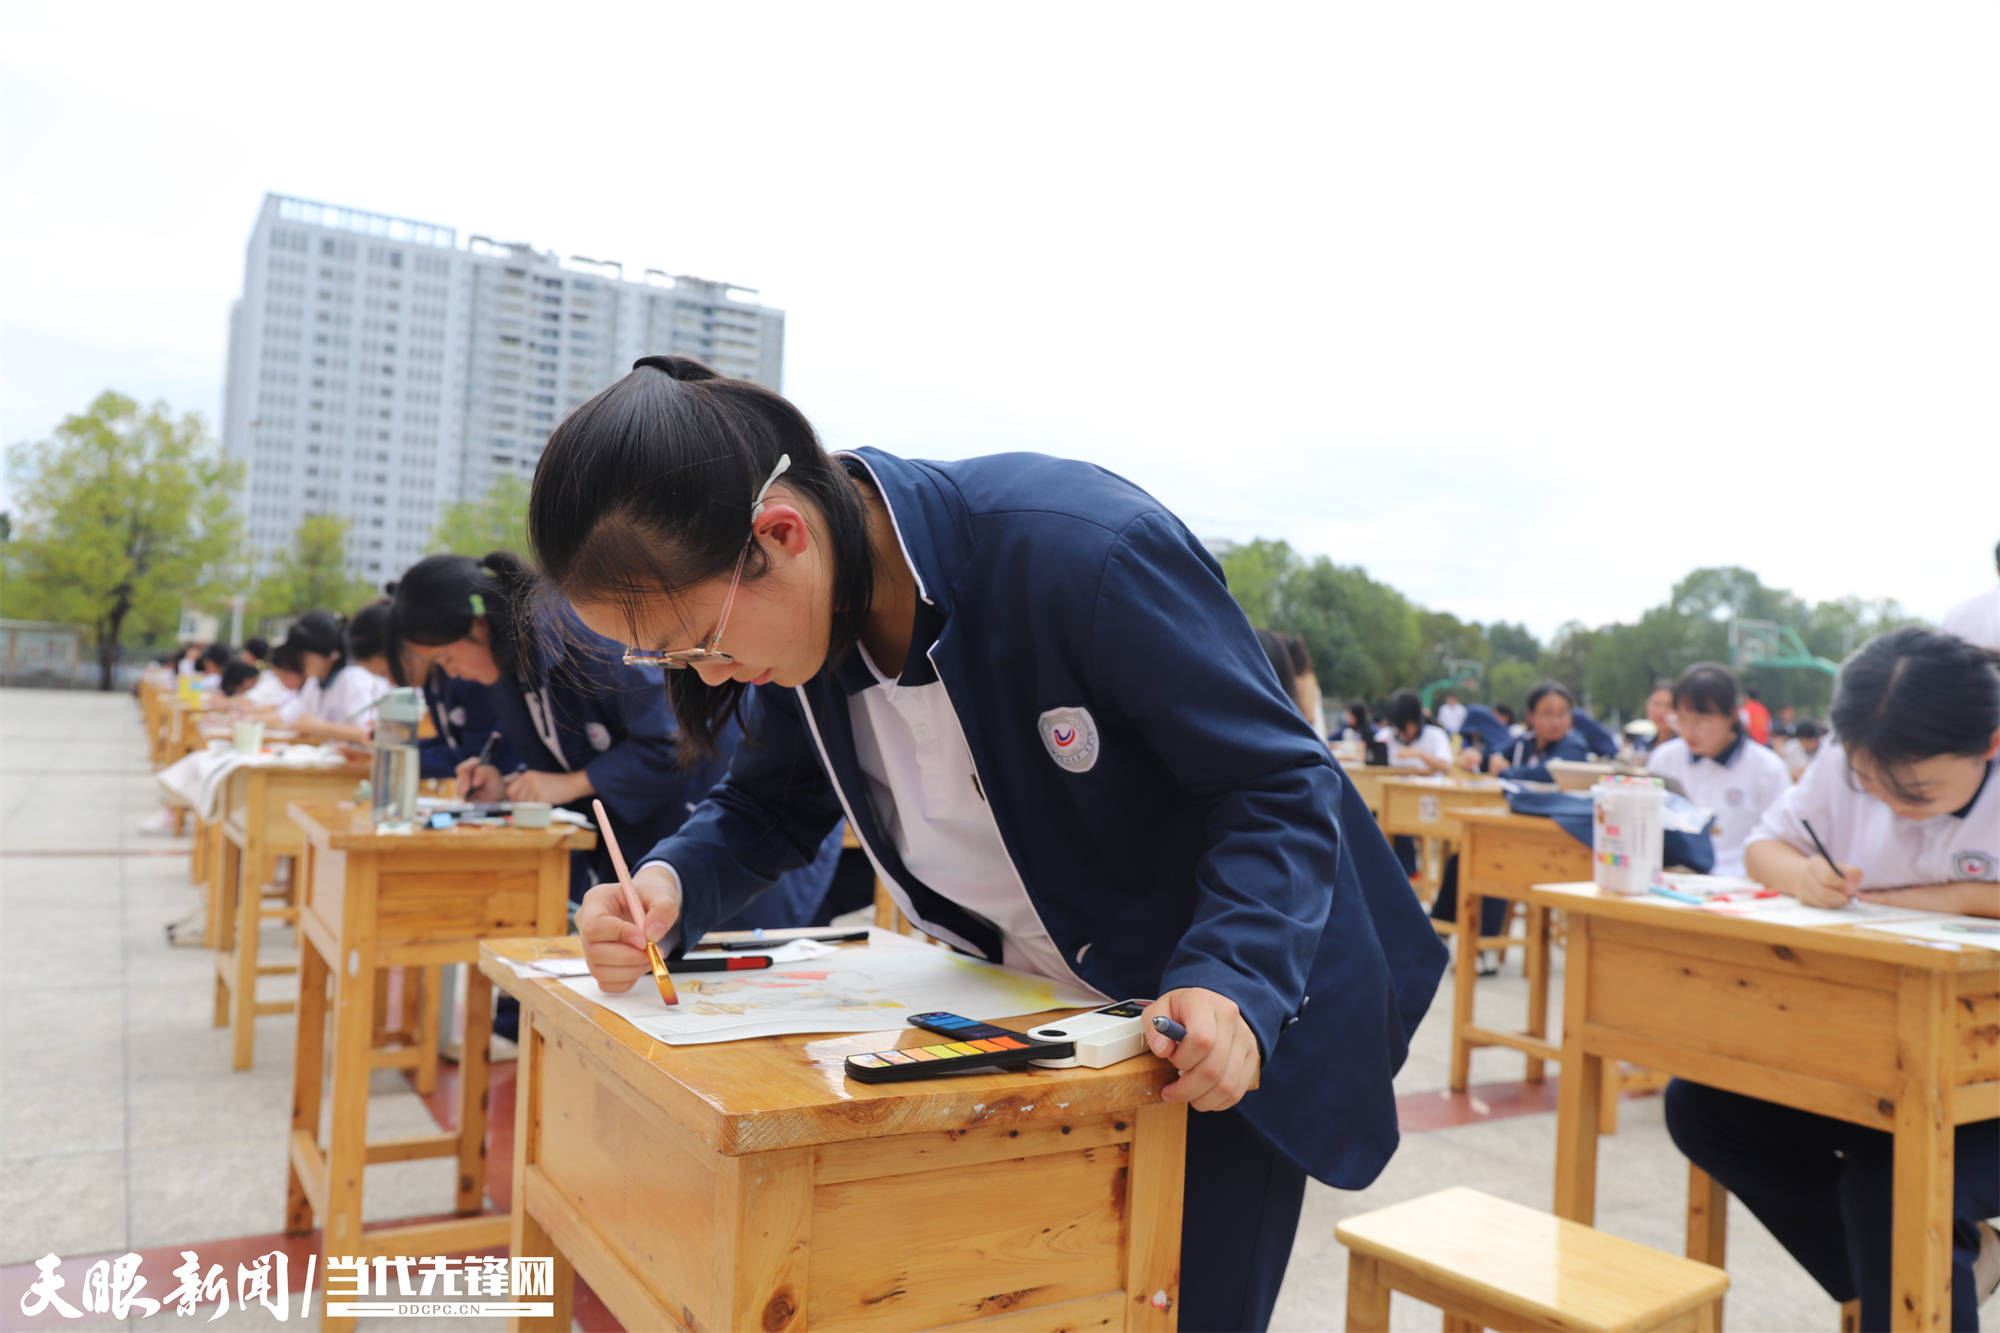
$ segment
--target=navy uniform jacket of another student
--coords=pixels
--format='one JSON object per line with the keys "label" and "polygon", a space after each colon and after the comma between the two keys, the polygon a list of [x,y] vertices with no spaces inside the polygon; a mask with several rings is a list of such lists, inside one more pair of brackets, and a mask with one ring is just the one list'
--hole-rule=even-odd
{"label": "navy uniform jacket of another student", "polygon": [[[457,678],[435,669],[425,679],[423,690],[425,701],[431,713],[436,735],[420,743],[420,775],[427,778],[454,777],[458,763],[478,756],[497,724],[491,686]],[[503,774],[513,769],[512,752],[503,739],[495,746],[491,760]]]}
{"label": "navy uniform jacket of another student", "polygon": [[[516,763],[540,771],[587,771],[627,860],[675,832],[724,772],[724,762],[716,759],[688,768],[680,765],[676,726],[667,704],[661,668],[624,665],[621,648],[566,617],[559,626],[542,625],[537,685],[502,672],[502,679],[489,689],[499,727]],[[824,899],[839,855],[838,836],[829,833],[799,870],[784,876],[773,893],[750,911],[713,924],[733,928],[808,924]],[[589,858],[600,882],[616,878],[602,839]],[[560,761],[542,731],[552,727],[561,748]],[[727,732],[717,740],[724,755],[736,738]],[[588,798],[571,806],[593,818]]]}
{"label": "navy uniform jacket of another student", "polygon": [[[1502,753],[1508,757],[1508,767],[1502,775],[1514,775],[1516,770],[1531,770],[1545,765],[1551,759],[1585,762],[1592,758],[1588,745],[1573,729],[1550,746],[1542,747],[1532,731],[1514,740]],[[1547,779],[1547,770],[1543,766],[1539,775],[1520,774]]]}
{"label": "navy uniform jacket of another student", "polygon": [[[1391,1080],[1436,989],[1446,954],[1361,798],[1284,693],[1213,559],[1179,521],[1133,485],[1090,465],[1023,453],[946,463],[913,462],[866,448],[844,459],[876,479],[919,584],[921,634],[910,651],[926,654],[957,714],[1000,836],[1051,939],[1076,975],[1114,998],[1201,987],[1234,999],[1265,1053],[1261,1087],[1239,1104],[1246,1119],[1305,1170],[1334,1185],[1357,1189],[1376,1177],[1399,1141]],[[806,855],[844,813],[879,869],[929,920],[988,958],[1000,956],[998,932],[910,875],[877,823],[855,752],[848,692],[856,674],[831,663],[802,688],[760,687],[747,705],[752,743],[739,749],[728,776],[677,835],[647,857],[671,862],[682,878],[684,939],[697,935]]]}

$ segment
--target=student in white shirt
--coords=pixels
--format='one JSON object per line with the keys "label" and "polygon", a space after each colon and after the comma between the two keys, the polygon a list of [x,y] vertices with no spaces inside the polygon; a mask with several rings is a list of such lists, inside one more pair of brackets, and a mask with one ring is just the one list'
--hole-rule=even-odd
{"label": "student in white shirt", "polygon": [[[1853,899],[2000,918],[2000,665],[1976,647],[1949,635],[1909,627],[1873,639],[1842,667],[1830,716],[1838,737],[1754,829],[1745,857],[1750,876],[1812,905],[1837,908]],[[1676,1079],[1665,1094],[1666,1126],[1684,1154],[1737,1196],[1837,1302],[1860,1298],[1862,1328],[1889,1327],[1894,1147],[1891,1134]],[[2000,1119],[1963,1124],[1956,1129],[1951,1328],[1978,1329],[1978,1304],[1993,1288],[1976,1275],[1982,1253],[2000,1252],[2000,1238],[1983,1220],[2000,1214]],[[1839,865],[1831,868],[1814,848],[1808,822]]]}
{"label": "student in white shirt", "polygon": [[[1952,608],[1943,619],[1941,626],[1943,632],[1954,635],[1990,652],[2000,653],[2000,582],[1984,592],[1971,597]],[[2000,544],[1995,545],[1996,569],[2000,569]]]}
{"label": "student in white shirt", "polygon": [[1437,714],[1438,725],[1448,735],[1457,733],[1464,723],[1467,713],[1466,707],[1455,692],[1447,692]]}
{"label": "student in white shirt", "polygon": [[1677,781],[1692,801],[1715,814],[1710,834],[1715,853],[1714,874],[1735,876],[1744,874],[1743,847],[1765,813],[1791,786],[1791,777],[1781,758],[1751,738],[1738,722],[1739,688],[1734,674],[1720,664],[1704,663],[1689,668],[1672,686],[1673,724],[1679,735],[1652,750],[1647,765],[1649,771]]}
{"label": "student in white shirt", "polygon": [[1390,696],[1385,713],[1386,726],[1378,733],[1377,739],[1389,745],[1390,767],[1418,769],[1433,775],[1450,772],[1453,758],[1449,738],[1443,727],[1426,722],[1420,700],[1413,691],[1401,690]]}
{"label": "student in white shirt", "polygon": [[1826,737],[1820,725],[1811,719],[1803,719],[1794,724],[1792,733],[1778,750],[1795,782],[1799,780],[1824,746]]}
{"label": "student in white shirt", "polygon": [[295,650],[304,681],[296,697],[278,709],[280,720],[296,729],[303,738],[366,741],[372,733],[373,718],[366,708],[377,701],[388,688],[387,683],[352,660],[345,622],[327,611],[316,610],[302,617],[292,627],[280,651]]}

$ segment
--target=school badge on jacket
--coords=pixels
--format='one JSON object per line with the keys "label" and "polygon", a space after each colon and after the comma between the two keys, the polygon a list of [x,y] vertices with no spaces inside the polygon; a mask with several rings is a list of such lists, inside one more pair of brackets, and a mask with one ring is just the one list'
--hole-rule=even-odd
{"label": "school badge on jacket", "polygon": [[1080,707],[1062,707],[1046,711],[1039,718],[1038,727],[1041,738],[1050,756],[1059,767],[1074,773],[1089,772],[1099,757],[1099,735],[1094,721],[1087,709]]}

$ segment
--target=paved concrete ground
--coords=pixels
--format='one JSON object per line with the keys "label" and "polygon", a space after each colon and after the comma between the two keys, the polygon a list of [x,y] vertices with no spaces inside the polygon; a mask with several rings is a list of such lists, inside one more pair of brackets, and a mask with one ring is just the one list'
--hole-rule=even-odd
{"label": "paved concrete ground", "polygon": [[[94,1256],[159,1246],[192,1247],[281,1230],[293,1038],[289,1017],[260,1019],[255,1069],[230,1073],[227,1032],[210,1027],[210,953],[165,946],[161,927],[195,907],[183,842],[136,831],[156,804],[139,737],[136,705],[125,695],[0,690],[0,1170],[0,1269],[47,1255]],[[1457,1183],[1545,1209],[1552,1193],[1553,1113],[1502,1115],[1522,1068],[1516,1055],[1486,1051],[1475,1060],[1475,1090],[1497,1113],[1479,1122],[1412,1133],[1380,1180],[1355,1194],[1312,1184],[1275,1326],[1289,1331],[1339,1328],[1344,1305],[1345,1252],[1332,1237],[1340,1218]],[[1676,1253],[1681,1243],[1686,1167],[1664,1133],[1657,1096],[1626,1101],[1619,1132],[1602,1149],[1599,1227]],[[1729,1328],[1832,1330],[1837,1309],[1738,1205],[1731,1209]],[[437,1213],[449,1204],[452,1166],[444,1160],[370,1167],[365,1198],[370,1219]],[[1440,1123],[1446,1079],[1449,982],[1397,1082],[1407,1124]],[[378,1073],[370,1106],[371,1135],[429,1132],[433,1118],[399,1073]],[[1505,975],[1481,982],[1481,1018],[1517,1022],[1526,1002],[1516,954]],[[1436,1312],[1397,1297],[1394,1327],[1436,1329]],[[269,1326],[263,1312],[229,1314],[216,1327]],[[266,933],[269,956],[296,956],[286,931]],[[1982,1328],[2000,1333],[2000,1301],[1986,1307]],[[129,1321],[136,1330],[169,1322],[165,1314]],[[421,1320],[411,1326],[439,1333],[452,1321]],[[15,1286],[0,1326],[18,1319]],[[271,997],[286,995],[287,980],[266,981]],[[73,1298],[81,1265],[65,1264]]]}

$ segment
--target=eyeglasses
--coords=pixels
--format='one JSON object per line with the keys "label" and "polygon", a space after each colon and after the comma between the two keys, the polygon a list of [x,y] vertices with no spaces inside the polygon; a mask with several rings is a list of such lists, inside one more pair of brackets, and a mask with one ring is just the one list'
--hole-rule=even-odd
{"label": "eyeglasses", "polygon": [[[665,652],[649,652],[627,647],[622,658],[623,664],[681,669],[710,664],[735,662],[734,657],[719,650],[719,642],[729,616],[748,554],[756,539],[754,527],[736,563],[715,629],[706,645],[698,648]],[[788,454],[781,456],[772,472],[753,499],[750,516],[753,524],[764,508],[765,498],[772,486],[790,467],[791,460]]]}

